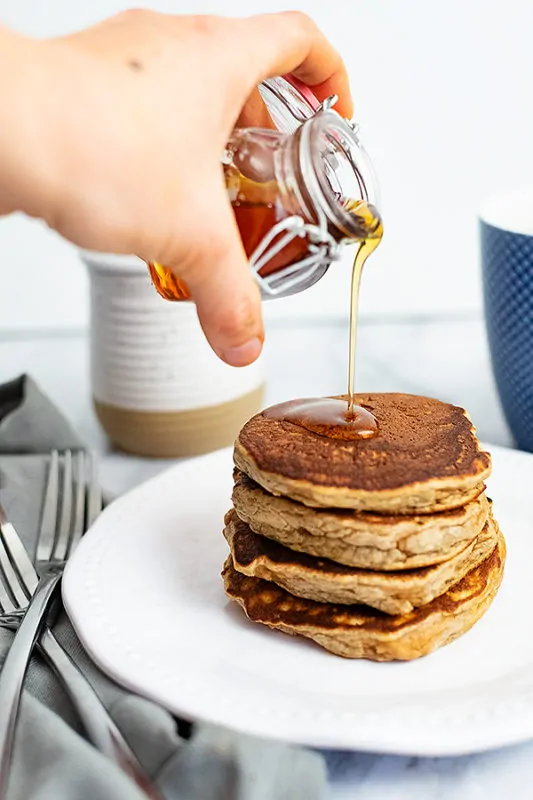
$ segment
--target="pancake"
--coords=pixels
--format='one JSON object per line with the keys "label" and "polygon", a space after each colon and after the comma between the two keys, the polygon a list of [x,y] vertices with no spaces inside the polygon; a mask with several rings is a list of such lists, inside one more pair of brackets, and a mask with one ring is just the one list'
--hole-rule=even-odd
{"label": "pancake", "polygon": [[378,420],[379,432],[374,438],[349,441],[329,438],[310,431],[292,422],[280,421],[260,413],[251,418],[242,429],[235,444],[234,459],[236,466],[272,494],[285,496],[312,507],[344,508],[388,514],[432,513],[463,506],[481,495],[491,467],[490,456],[480,448],[472,423],[464,409],[430,398],[397,393],[383,394],[357,395],[356,402],[370,410]]}
{"label": "pancake", "polygon": [[293,552],[284,546],[256,534],[232,510],[226,514],[224,535],[230,547],[234,568],[240,573],[273,582],[293,595],[321,602],[348,605],[363,604],[390,614],[405,614],[441,595],[487,558],[498,542],[499,534],[494,521],[490,517],[481,533],[461,552],[451,559],[439,565],[393,573],[378,572],[348,567],[331,561]]}
{"label": "pancake", "polygon": [[411,516],[407,515],[388,516],[350,510],[314,509],[286,498],[272,495],[239,471],[235,469],[235,484],[232,496],[233,503],[239,517],[250,525],[253,531],[281,543],[291,549],[354,567],[379,570],[401,570],[433,565],[452,558],[459,553],[480,533],[487,519],[488,503],[484,494],[461,508],[433,514]]}
{"label": "pancake", "polygon": [[453,641],[470,629],[483,615],[495,597],[502,580],[506,551],[504,537],[499,533],[498,544],[487,558],[444,594],[427,604],[404,615],[391,616],[364,606],[346,606],[321,603],[295,597],[273,583],[241,574],[235,570],[231,556],[227,559],[222,573],[227,595],[242,606],[249,619],[293,635],[299,635],[312,639],[330,652],[348,658],[364,658],[376,661],[411,660],[424,656]]}

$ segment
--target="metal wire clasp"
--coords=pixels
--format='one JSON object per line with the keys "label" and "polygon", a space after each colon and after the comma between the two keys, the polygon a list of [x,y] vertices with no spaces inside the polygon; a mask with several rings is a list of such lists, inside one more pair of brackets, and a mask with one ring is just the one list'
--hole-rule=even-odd
{"label": "metal wire clasp", "polygon": [[[332,237],[325,225],[307,224],[301,216],[294,215],[275,224],[254,251],[250,259],[250,265],[264,295],[275,296],[289,292],[312,276],[315,272],[320,271],[322,275],[331,263],[339,259],[342,253],[343,246]],[[296,238],[308,238],[309,255],[293,264],[264,277],[259,274],[260,270],[275,256]]]}

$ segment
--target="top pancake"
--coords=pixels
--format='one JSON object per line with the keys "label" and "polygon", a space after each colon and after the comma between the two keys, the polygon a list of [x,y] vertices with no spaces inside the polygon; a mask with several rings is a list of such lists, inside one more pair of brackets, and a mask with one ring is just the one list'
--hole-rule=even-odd
{"label": "top pancake", "polygon": [[372,411],[378,421],[379,431],[374,438],[349,441],[328,438],[309,431],[291,422],[279,421],[258,413],[243,427],[235,443],[234,460],[239,468],[272,494],[285,496],[313,507],[348,508],[386,514],[430,513],[463,506],[482,492],[491,467],[490,456],[481,450],[471,421],[463,409],[431,398],[397,393],[377,393],[357,396],[357,403]]}

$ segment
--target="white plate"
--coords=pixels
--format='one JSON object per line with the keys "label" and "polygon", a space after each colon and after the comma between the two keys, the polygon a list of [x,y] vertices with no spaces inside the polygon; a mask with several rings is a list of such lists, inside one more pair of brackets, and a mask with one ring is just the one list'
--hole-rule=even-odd
{"label": "white plate", "polygon": [[221,533],[223,515],[228,508],[232,479],[231,451],[226,450],[180,464],[131,492],[109,506],[83,540],[67,568],[63,584],[64,601],[80,639],[101,668],[120,683],[155,700],[180,716],[216,722],[245,732],[309,745],[417,755],[451,755],[479,751],[533,738],[533,601],[532,578],[533,550],[533,455],[492,447],[494,470],[489,487],[495,513],[508,542],[508,559],[502,589],[484,618],[463,638],[428,657],[411,663],[377,664],[334,657],[307,640],[284,635],[248,621],[240,609],[225,598],[220,573],[228,549]]}

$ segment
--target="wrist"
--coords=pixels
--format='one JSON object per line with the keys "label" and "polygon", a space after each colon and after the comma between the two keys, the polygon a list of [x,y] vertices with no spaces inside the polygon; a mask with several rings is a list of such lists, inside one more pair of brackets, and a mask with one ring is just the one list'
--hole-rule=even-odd
{"label": "wrist", "polygon": [[51,117],[53,113],[50,97],[50,81],[46,43],[0,27],[0,73],[3,77],[0,98],[0,214],[21,211],[33,216],[43,216],[47,198],[53,193],[54,177],[50,157]]}

